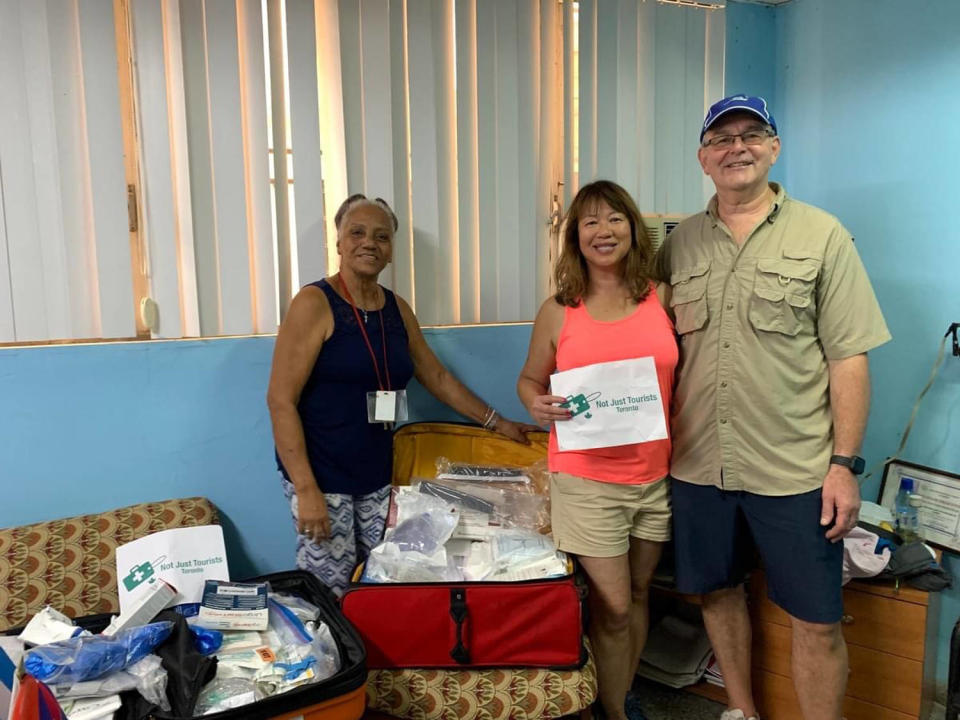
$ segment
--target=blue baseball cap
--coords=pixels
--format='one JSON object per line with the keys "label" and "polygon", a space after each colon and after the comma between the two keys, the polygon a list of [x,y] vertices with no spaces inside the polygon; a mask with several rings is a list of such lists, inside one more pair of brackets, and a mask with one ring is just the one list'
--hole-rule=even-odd
{"label": "blue baseball cap", "polygon": [[768,109],[766,100],[761,97],[744,95],[740,94],[727,97],[713,104],[705,117],[700,136],[701,142],[706,131],[722,116],[735,111],[752,113],[771,126],[773,130],[777,132],[776,122]]}

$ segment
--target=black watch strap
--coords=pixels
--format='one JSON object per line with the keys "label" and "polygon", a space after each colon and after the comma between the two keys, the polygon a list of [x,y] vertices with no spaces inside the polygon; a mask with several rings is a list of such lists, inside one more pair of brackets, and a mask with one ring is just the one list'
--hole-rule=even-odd
{"label": "black watch strap", "polygon": [[863,458],[859,456],[854,456],[832,455],[830,459],[830,464],[836,464],[846,467],[855,475],[861,474],[864,470],[865,462]]}

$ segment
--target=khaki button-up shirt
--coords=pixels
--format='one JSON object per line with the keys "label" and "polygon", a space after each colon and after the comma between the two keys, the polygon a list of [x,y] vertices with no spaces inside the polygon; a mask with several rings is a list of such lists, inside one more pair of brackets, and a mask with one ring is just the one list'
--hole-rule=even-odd
{"label": "khaki button-up shirt", "polygon": [[672,305],[681,347],[681,362],[672,415],[673,454],[670,474],[687,482],[766,495],[791,495],[820,488],[833,449],[833,429],[829,398],[827,362],[863,353],[891,339],[851,234],[830,214],[787,197],[781,186],[770,184],[777,196],[768,215],[739,247],[716,212],[716,196],[706,210],[678,224],[657,257],[657,274],[673,287]]}

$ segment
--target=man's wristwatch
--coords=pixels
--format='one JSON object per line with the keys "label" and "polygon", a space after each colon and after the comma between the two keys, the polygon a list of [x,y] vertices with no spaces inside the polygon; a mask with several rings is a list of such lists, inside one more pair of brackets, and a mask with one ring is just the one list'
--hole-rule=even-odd
{"label": "man's wristwatch", "polygon": [[857,475],[861,474],[864,470],[865,466],[865,462],[863,458],[858,456],[854,456],[832,455],[830,459],[830,464],[837,464],[848,468],[852,474]]}

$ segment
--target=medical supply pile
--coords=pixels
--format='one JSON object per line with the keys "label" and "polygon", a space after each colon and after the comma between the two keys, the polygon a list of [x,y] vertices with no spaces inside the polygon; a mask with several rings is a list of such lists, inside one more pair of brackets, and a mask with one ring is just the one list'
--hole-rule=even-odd
{"label": "medical supply pile", "polygon": [[111,718],[122,709],[123,718],[152,717],[161,712],[173,717],[196,717],[235,708],[331,678],[341,670],[341,658],[336,639],[317,605],[293,593],[274,591],[268,582],[244,583],[206,579],[201,596],[186,598],[193,601],[165,608],[178,592],[162,579],[142,583],[139,594],[120,615],[109,620],[75,622],[49,606],[33,617],[21,633],[20,678],[30,676],[47,687],[69,720],[97,720]]}
{"label": "medical supply pile", "polygon": [[548,484],[535,469],[455,463],[439,458],[436,478],[415,480],[410,486],[394,488],[385,540],[372,550],[365,567],[361,582],[384,583],[483,581],[489,582],[541,579],[562,576],[569,572],[567,555],[558,551],[549,534]]}

